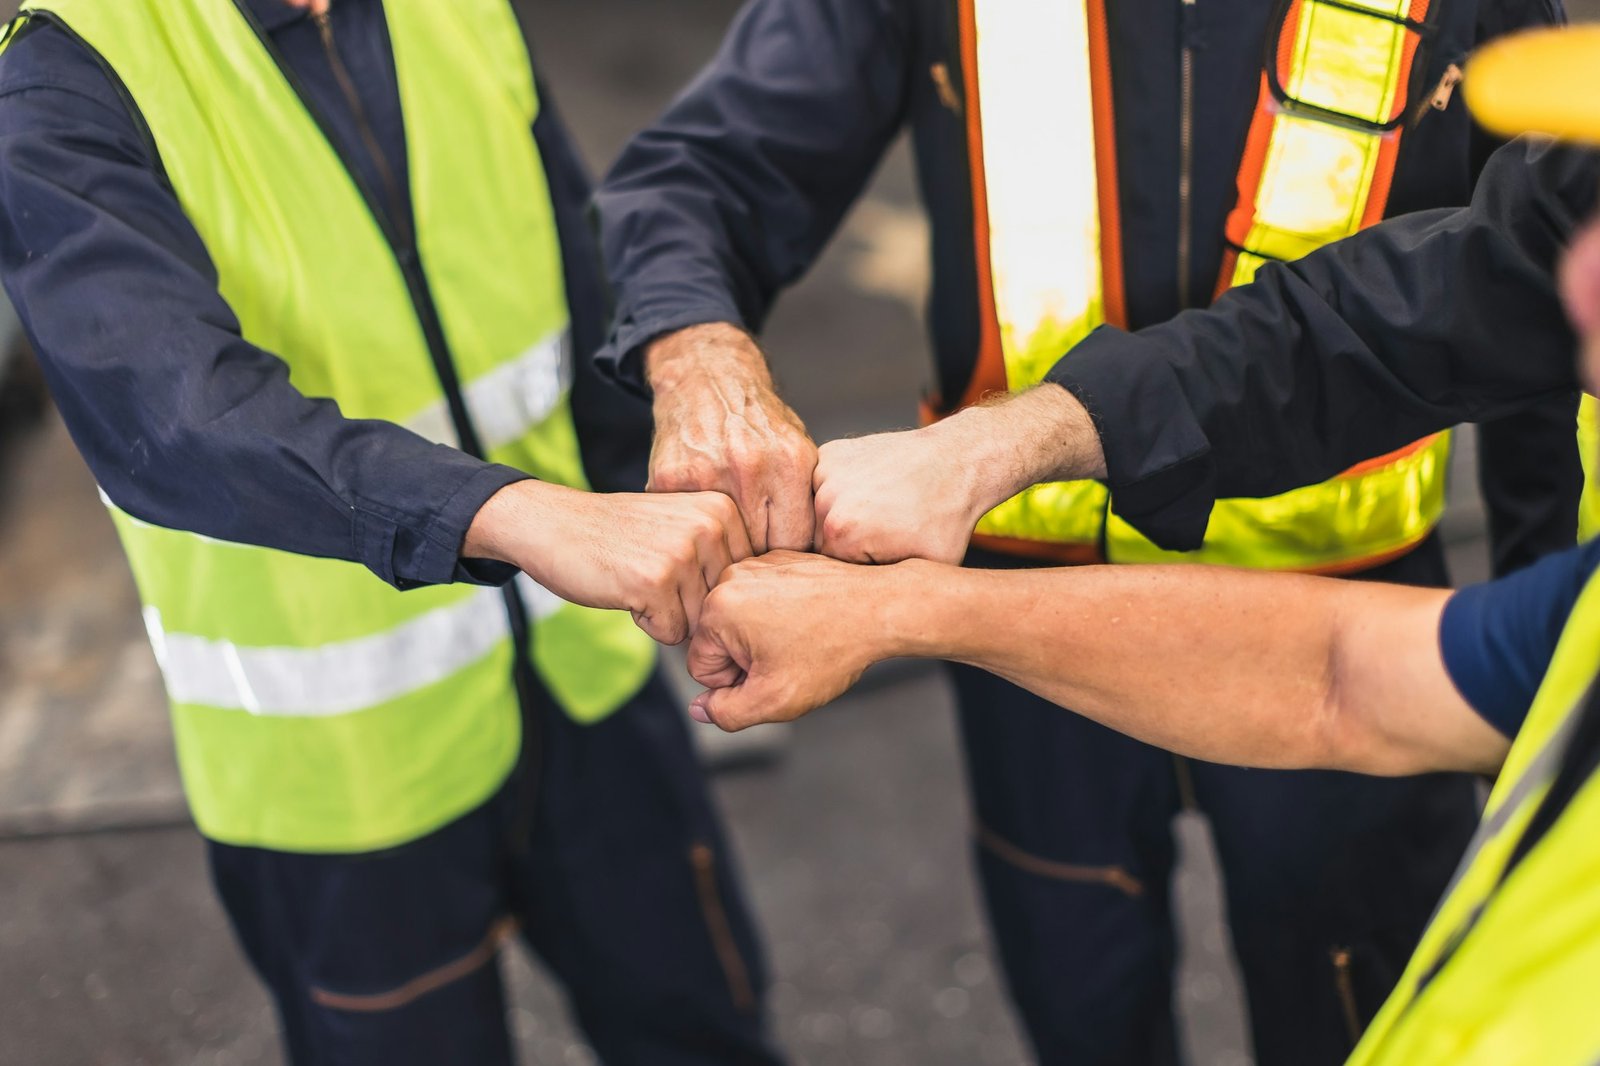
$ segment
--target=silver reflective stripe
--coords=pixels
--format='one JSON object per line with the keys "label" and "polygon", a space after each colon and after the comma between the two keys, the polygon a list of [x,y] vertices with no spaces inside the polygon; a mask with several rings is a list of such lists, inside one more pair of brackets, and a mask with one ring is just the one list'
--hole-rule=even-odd
{"label": "silver reflective stripe", "polygon": [[[571,360],[569,335],[565,327],[463,387],[464,400],[484,449],[493,449],[517,440],[548,418],[559,406],[571,385]],[[405,422],[407,428],[432,441],[460,447],[446,402],[441,400]]]}
{"label": "silver reflective stripe", "polygon": [[1503,830],[1534,789],[1549,783],[1554,776],[1573,736],[1581,716],[1575,712],[1588,697],[1587,690],[1536,756],[1527,766],[1493,813],[1482,819],[1450,882],[1441,896],[1430,922],[1436,920],[1440,911],[1486,844]]}
{"label": "silver reflective stripe", "polygon": [[[314,647],[247,646],[164,630],[159,611],[146,606],[143,617],[173,702],[245,711],[263,716],[316,717],[343,714],[371,707],[447,677],[485,657],[508,633],[503,599],[498,589],[480,588],[462,601],[431,611],[378,634]],[[562,607],[563,601],[523,575],[518,578],[530,616],[538,621]]]}

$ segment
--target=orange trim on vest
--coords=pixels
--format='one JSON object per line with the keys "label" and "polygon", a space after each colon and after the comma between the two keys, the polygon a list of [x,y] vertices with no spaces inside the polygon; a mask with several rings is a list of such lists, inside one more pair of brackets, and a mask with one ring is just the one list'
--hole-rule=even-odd
{"label": "orange trim on vest", "polygon": [[1122,329],[1127,325],[1116,142],[1116,128],[1105,0],[1086,0],[1086,22],[1088,32],[1097,192],[1099,210],[1102,293],[1105,321]]}
{"label": "orange trim on vest", "polygon": [[[1220,298],[1232,285],[1241,246],[1245,245],[1255,221],[1255,205],[1274,121],[1281,108],[1274,96],[1264,73],[1238,174],[1237,199],[1225,225],[1226,248],[1214,295]],[[1382,137],[1361,220],[1362,229],[1382,220],[1386,210],[1404,126]],[[1293,48],[1304,0],[1293,0],[1281,30],[1275,57],[1279,84],[1287,84],[1292,76]],[[1402,114],[1410,101],[1405,88],[1410,85],[1411,69],[1420,38],[1416,33],[1405,34],[1398,83],[1400,88],[1390,120]],[[1431,0],[1412,0],[1407,17],[1419,23],[1425,20]]]}
{"label": "orange trim on vest", "polygon": [[[1379,154],[1361,223],[1364,228],[1382,220],[1387,206],[1404,126],[1402,125],[1385,138],[1379,148]],[[1407,33],[1404,38],[1403,53],[1399,71],[1397,101],[1391,120],[1401,115],[1409,104],[1409,93],[1412,65],[1420,39],[1417,34]],[[1414,22],[1422,22],[1426,17],[1430,0],[1412,0],[1408,17]]]}
{"label": "orange trim on vest", "polygon": [[1337,478],[1355,477],[1388,465],[1424,449],[1435,443],[1443,433],[1435,433],[1390,452],[1361,462],[1338,474]]}
{"label": "orange trim on vest", "polygon": [[[977,56],[975,0],[960,0],[958,21],[963,81],[966,97],[966,124],[972,201],[979,326],[979,348],[973,374],[956,408],[977,404],[987,393],[1007,391],[1007,379],[995,300],[989,252],[989,227],[986,180],[982,144],[981,103]],[[944,401],[939,397],[929,407],[943,407]]]}
{"label": "orange trim on vest", "polygon": [[[1237,199],[1225,222],[1224,232],[1227,243],[1213,296],[1218,298],[1230,288],[1236,271],[1240,248],[1245,244],[1254,222],[1255,206],[1278,106],[1272,93],[1267,75],[1263,72],[1255,107],[1236,179]],[[1302,0],[1294,0],[1286,14],[1275,56],[1278,82],[1285,83],[1291,71],[1293,43],[1297,35]]]}
{"label": "orange trim on vest", "polygon": [[1067,565],[1105,564],[1106,560],[1097,545],[1040,541],[975,532],[969,541],[972,547],[1008,555],[1025,557]]}
{"label": "orange trim on vest", "polygon": [[[941,396],[922,403],[922,423],[928,424],[953,411],[977,403],[991,393],[1009,391],[995,301],[990,260],[986,173],[982,146],[981,91],[976,44],[975,0],[960,0],[958,18],[972,205],[979,326],[979,346],[973,374],[958,404],[947,408]],[[1089,39],[1097,188],[1101,243],[1102,298],[1107,322],[1125,328],[1127,323],[1115,141],[1116,129],[1113,102],[1105,0],[1086,0],[1086,21]]]}

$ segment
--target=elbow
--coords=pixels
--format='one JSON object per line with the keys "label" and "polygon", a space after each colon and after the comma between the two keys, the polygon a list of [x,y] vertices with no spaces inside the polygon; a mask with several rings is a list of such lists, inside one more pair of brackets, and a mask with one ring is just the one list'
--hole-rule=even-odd
{"label": "elbow", "polygon": [[1309,732],[1307,768],[1338,770],[1376,776],[1394,777],[1415,775],[1437,769],[1421,753],[1410,748],[1384,728],[1372,708],[1364,706],[1349,663],[1342,662],[1336,642],[1333,647],[1312,717],[1313,727]]}

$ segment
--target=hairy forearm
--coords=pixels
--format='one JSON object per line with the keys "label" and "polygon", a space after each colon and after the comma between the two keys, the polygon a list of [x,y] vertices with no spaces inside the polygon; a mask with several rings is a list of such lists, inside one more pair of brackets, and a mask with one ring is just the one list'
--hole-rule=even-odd
{"label": "hairy forearm", "polygon": [[1050,383],[962,410],[925,431],[938,438],[954,475],[959,472],[976,479],[975,490],[985,510],[1030,486],[1045,482],[1103,477],[1106,472],[1105,458],[1094,423],[1081,403],[1065,389]]}
{"label": "hairy forearm", "polygon": [[951,659],[984,668],[1071,710],[1152,744],[1206,760],[1262,767],[1323,767],[1391,774],[1494,763],[1497,742],[1459,701],[1438,660],[1435,631],[1446,592],[1196,566],[1087,567],[1050,570],[974,571],[911,562],[898,568],[879,602],[887,620],[879,629],[889,654]]}
{"label": "hairy forearm", "polygon": [[690,326],[659,337],[650,343],[644,351],[644,367],[646,379],[656,394],[669,394],[692,384],[713,385],[720,379],[731,377],[771,390],[772,380],[763,355],[753,338],[741,328],[729,323],[721,322]]}

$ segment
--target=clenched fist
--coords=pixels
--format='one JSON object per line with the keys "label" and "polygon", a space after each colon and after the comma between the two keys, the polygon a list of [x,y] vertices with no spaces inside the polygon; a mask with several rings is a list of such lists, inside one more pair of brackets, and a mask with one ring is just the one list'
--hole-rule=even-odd
{"label": "clenched fist", "polygon": [[464,542],[462,556],[493,559],[514,564],[564,600],[591,607],[628,610],[645,633],[664,644],[682,643],[698,623],[705,598],[728,567],[752,554],[736,505],[724,494],[712,492],[660,495],[631,493],[597,494],[532,480],[511,484],[494,495],[477,514]]}
{"label": "clenched fist", "polygon": [[898,598],[888,594],[886,583],[915,579],[906,567],[865,568],[813,555],[779,551],[745,561],[728,571],[709,598],[688,650],[690,674],[710,690],[694,700],[690,714],[732,732],[759,723],[791,720],[837,697],[854,684],[869,665],[878,660],[906,623],[897,613]]}
{"label": "clenched fist", "polygon": [[957,563],[965,553],[974,526],[987,508],[981,501],[975,467],[950,446],[951,435],[940,424],[920,430],[894,432],[833,441],[822,445],[814,478],[816,551],[843,560],[864,563],[891,563],[915,557]]}
{"label": "clenched fist", "polygon": [[953,563],[961,561],[976,523],[990,509],[1038,481],[1103,475],[1104,462],[1093,426],[1081,404],[1063,389],[1052,385],[1024,392],[998,403],[968,408],[927,428],[829,442],[821,448],[814,478],[817,551],[845,561],[884,564],[914,558]]}
{"label": "clenched fist", "polygon": [[818,452],[797,415],[777,396],[763,357],[749,335],[726,323],[690,327],[654,341],[645,354],[645,368],[654,394],[655,436],[650,459],[649,492],[715,491],[728,495],[738,506],[753,550],[759,554],[775,548],[806,550],[812,546],[812,476]]}

